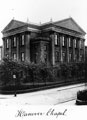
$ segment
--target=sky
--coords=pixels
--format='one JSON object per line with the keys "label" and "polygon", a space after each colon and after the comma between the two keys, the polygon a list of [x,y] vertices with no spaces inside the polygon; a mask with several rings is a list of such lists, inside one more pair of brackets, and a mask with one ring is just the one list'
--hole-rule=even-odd
{"label": "sky", "polygon": [[[38,24],[48,22],[52,19],[52,21],[56,21],[71,17],[78,23],[83,30],[87,33],[87,0],[0,0],[0,45],[2,45],[2,37],[3,37],[1,32],[10,21],[14,18],[15,20],[19,20],[25,22],[27,22],[27,18],[29,22],[37,23]],[[86,41],[85,43],[87,46],[87,34],[85,37]]]}

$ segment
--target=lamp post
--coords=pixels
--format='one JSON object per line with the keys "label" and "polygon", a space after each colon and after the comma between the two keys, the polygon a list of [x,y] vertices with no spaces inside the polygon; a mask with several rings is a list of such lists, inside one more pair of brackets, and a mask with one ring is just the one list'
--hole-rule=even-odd
{"label": "lamp post", "polygon": [[17,77],[15,73],[13,73],[13,78],[15,85],[14,97],[16,97],[17,96],[16,91],[16,81]]}

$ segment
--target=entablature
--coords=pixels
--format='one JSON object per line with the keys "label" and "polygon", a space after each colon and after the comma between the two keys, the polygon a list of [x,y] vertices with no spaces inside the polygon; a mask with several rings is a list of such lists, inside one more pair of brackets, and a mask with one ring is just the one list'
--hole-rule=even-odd
{"label": "entablature", "polygon": [[42,31],[44,32],[51,31],[64,34],[69,35],[75,37],[82,38],[80,39],[85,39],[84,36],[83,34],[82,36],[82,34],[75,31],[72,31],[64,28],[56,27],[48,27],[50,28],[46,28]]}
{"label": "entablature", "polygon": [[40,33],[40,30],[39,30],[35,28],[26,27],[22,27],[22,28],[19,29],[19,28],[5,32],[4,34],[3,32],[3,37],[6,37],[14,35],[20,33],[27,32],[25,31],[29,32],[33,32]]}

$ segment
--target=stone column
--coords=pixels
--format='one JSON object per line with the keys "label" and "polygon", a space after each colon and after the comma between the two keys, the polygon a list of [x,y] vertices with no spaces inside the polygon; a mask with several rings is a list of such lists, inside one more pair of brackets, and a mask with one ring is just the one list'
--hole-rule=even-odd
{"label": "stone column", "polygon": [[62,51],[62,36],[60,36],[60,62],[63,62]]}
{"label": "stone column", "polygon": [[8,38],[9,46],[9,56],[11,59],[11,40],[12,39]]}
{"label": "stone column", "polygon": [[67,63],[69,63],[69,39],[70,38],[66,37],[67,45]]}
{"label": "stone column", "polygon": [[55,35],[53,34],[51,36],[51,41],[52,39],[51,43],[52,53],[52,65],[55,65]]}
{"label": "stone column", "polygon": [[80,40],[82,39],[79,39],[78,44],[78,61],[80,61],[80,48],[81,44],[80,46]]}
{"label": "stone column", "polygon": [[17,61],[19,61],[19,37],[17,35],[16,39],[17,43]]}
{"label": "stone column", "polygon": [[85,62],[85,40],[83,40],[83,59]]}
{"label": "stone column", "polygon": [[30,64],[30,34],[28,33],[26,34],[25,47],[25,61],[29,62]]}
{"label": "stone column", "polygon": [[44,44],[41,40],[40,45],[40,61],[44,63],[45,62],[44,59]]}
{"label": "stone column", "polygon": [[78,58],[75,58],[75,42],[73,38],[73,63],[75,60],[76,59]]}

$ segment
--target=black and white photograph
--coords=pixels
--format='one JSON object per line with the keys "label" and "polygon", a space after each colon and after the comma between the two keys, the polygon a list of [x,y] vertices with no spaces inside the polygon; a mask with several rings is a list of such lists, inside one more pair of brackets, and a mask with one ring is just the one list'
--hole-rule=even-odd
{"label": "black and white photograph", "polygon": [[87,0],[0,0],[0,61],[0,119],[3,120],[9,119],[10,120],[28,120],[45,119],[49,120],[53,119],[66,120],[72,120],[79,116],[79,120],[84,118],[84,120],[87,119],[86,113],[87,109],[87,48]]}

